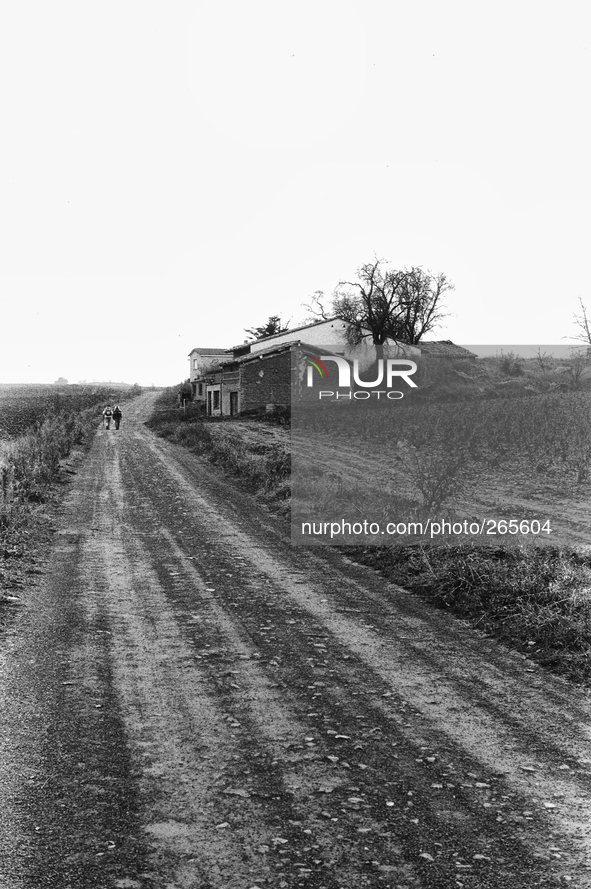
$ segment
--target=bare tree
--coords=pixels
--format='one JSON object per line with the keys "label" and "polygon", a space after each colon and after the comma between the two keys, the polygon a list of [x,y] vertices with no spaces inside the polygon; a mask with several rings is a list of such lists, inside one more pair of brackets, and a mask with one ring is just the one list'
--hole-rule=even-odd
{"label": "bare tree", "polygon": [[570,339],[575,339],[591,345],[591,322],[588,318],[586,308],[580,296],[579,298],[579,302],[581,309],[581,315],[574,314],[574,322],[579,331],[577,335],[570,337]]}
{"label": "bare tree", "polygon": [[419,343],[425,335],[438,326],[449,313],[443,312],[443,305],[446,293],[454,289],[453,285],[442,272],[436,275],[417,267],[412,268],[396,274],[401,275],[398,289],[399,295],[399,311],[398,322],[402,324],[403,330],[403,341],[412,344]]}
{"label": "bare tree", "polygon": [[351,344],[358,344],[369,337],[376,347],[378,357],[385,342],[389,339],[411,344],[419,343],[423,337],[437,326],[446,315],[442,310],[445,296],[454,287],[444,274],[434,275],[418,266],[400,270],[383,269],[384,261],[376,258],[373,262],[364,265],[357,271],[358,281],[341,281],[335,291],[333,306],[335,315],[348,323],[348,339]]}
{"label": "bare tree", "polygon": [[584,382],[588,380],[590,361],[586,349],[582,349],[573,348],[566,363],[571,384],[573,389],[577,390],[581,388]]}
{"label": "bare tree", "polygon": [[308,322],[327,321],[333,316],[325,304],[325,295],[323,291],[319,290],[314,292],[310,298],[310,302],[306,303],[302,303],[302,306],[307,309],[309,313],[305,320]]}
{"label": "bare tree", "polygon": [[548,371],[551,365],[551,360],[552,356],[546,352],[542,353],[539,345],[535,356],[542,373],[544,374]]}

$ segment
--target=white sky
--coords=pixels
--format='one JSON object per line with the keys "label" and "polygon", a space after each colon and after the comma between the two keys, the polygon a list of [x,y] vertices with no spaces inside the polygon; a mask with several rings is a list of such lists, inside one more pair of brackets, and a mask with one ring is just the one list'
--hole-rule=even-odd
{"label": "white sky", "polygon": [[588,5],[582,2],[433,2],[385,0],[176,0],[24,1],[2,4],[0,15],[0,382],[98,379],[171,385],[188,376],[187,354],[194,345],[228,347],[244,340],[244,328],[263,324],[271,313],[301,323],[306,313],[300,304],[318,289],[328,292],[376,254],[400,267],[414,264],[446,273],[457,286],[448,303],[453,314],[435,336],[461,343],[552,343],[576,332],[571,322],[580,296],[591,306],[587,269],[591,224],[590,63]]}

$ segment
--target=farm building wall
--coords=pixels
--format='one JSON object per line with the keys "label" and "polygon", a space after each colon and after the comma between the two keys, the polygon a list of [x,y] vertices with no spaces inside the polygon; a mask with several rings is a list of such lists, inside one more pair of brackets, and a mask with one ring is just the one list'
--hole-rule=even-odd
{"label": "farm building wall", "polygon": [[205,402],[206,396],[206,391],[205,379],[208,369],[220,364],[220,361],[227,360],[231,355],[228,350],[211,348],[193,348],[189,354],[189,379],[194,400]]}
{"label": "farm building wall", "polygon": [[239,370],[236,368],[231,370],[223,370],[221,380],[221,412],[223,416],[230,416],[236,414],[241,410],[240,401],[240,377]]}
{"label": "farm building wall", "polygon": [[265,410],[271,405],[289,406],[291,402],[291,352],[287,350],[279,353],[247,360],[242,363],[241,373],[240,412]]}
{"label": "farm building wall", "polygon": [[250,346],[250,353],[255,354],[260,351],[285,344],[303,338],[309,345],[325,345],[346,342],[345,335],[347,324],[339,319],[331,319],[331,320],[301,327],[254,342]]}
{"label": "farm building wall", "polygon": [[208,416],[221,416],[221,386],[219,382],[207,385],[207,412]]}
{"label": "farm building wall", "polygon": [[201,404],[205,403],[206,397],[206,391],[207,385],[205,380],[205,376],[191,381],[191,385],[193,396],[193,401],[197,402]]}

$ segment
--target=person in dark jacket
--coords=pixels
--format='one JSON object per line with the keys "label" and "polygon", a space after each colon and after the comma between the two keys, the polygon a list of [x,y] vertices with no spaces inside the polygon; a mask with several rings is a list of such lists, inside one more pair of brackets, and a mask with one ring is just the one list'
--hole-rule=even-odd
{"label": "person in dark jacket", "polygon": [[121,409],[120,409],[119,405],[116,405],[113,411],[113,417],[115,424],[115,429],[118,430],[119,428],[122,415]]}

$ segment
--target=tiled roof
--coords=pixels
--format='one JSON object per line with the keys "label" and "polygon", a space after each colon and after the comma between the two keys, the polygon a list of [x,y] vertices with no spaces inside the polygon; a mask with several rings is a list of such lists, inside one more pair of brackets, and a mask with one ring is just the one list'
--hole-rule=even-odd
{"label": "tiled roof", "polygon": [[197,352],[203,356],[221,356],[227,354],[230,350],[223,348],[207,348],[197,347],[192,349],[190,353]]}
{"label": "tiled roof", "polygon": [[235,359],[236,362],[243,363],[248,361],[252,361],[285,351],[289,351],[297,347],[316,354],[325,354],[332,355],[334,353],[323,345],[310,345],[295,337],[294,339],[283,343],[272,345],[265,349],[257,352],[248,354]]}
{"label": "tiled roof", "polygon": [[428,355],[448,357],[476,357],[475,353],[455,344],[449,340],[442,341],[420,342],[415,346],[421,351],[421,354]]}
{"label": "tiled roof", "polygon": [[248,361],[254,361],[265,358],[272,355],[290,351],[295,347],[298,347],[312,353],[321,354],[334,354],[324,346],[306,344],[299,339],[294,337],[294,339],[287,342],[272,345],[263,350],[237,357],[229,357],[228,359],[210,367],[207,373],[213,373],[226,368],[232,364],[242,364]]}
{"label": "tiled roof", "polygon": [[[272,340],[279,337],[305,330],[310,329],[329,322],[340,322],[346,324],[335,316],[325,319],[320,319],[319,321],[305,324],[297,327],[288,329],[275,334],[253,340],[248,343],[248,345],[252,345],[255,343],[259,343]],[[243,343],[233,348],[239,348],[247,343]]]}

